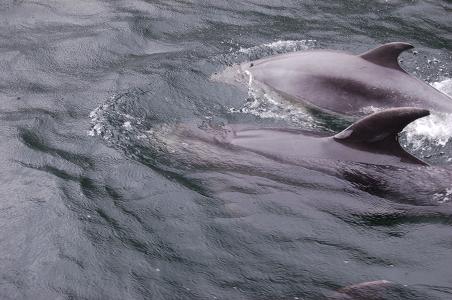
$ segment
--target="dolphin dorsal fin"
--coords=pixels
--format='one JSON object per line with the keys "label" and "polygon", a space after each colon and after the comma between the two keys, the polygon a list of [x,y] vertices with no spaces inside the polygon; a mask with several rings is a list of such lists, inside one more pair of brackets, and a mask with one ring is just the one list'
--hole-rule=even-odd
{"label": "dolphin dorsal fin", "polygon": [[335,135],[333,139],[343,142],[377,143],[381,141],[385,140],[389,137],[394,137],[396,140],[397,135],[410,123],[419,118],[429,115],[429,110],[411,107],[401,107],[399,108],[393,108],[374,113],[359,120],[341,132]]}
{"label": "dolphin dorsal fin", "polygon": [[400,42],[395,42],[391,43],[388,43],[380,46],[374,49],[368,51],[358,56],[364,59],[375,64],[389,68],[392,68],[397,70],[404,71],[400,66],[398,62],[398,57],[403,51],[414,48],[411,44]]}
{"label": "dolphin dorsal fin", "polygon": [[357,148],[366,151],[370,151],[400,157],[401,161],[406,162],[424,165],[428,164],[407,152],[399,145],[399,132],[409,124],[415,120],[430,115],[429,111],[425,109],[410,107],[401,107],[399,108],[392,108],[375,113],[362,119],[351,125],[343,131],[337,134],[333,138],[335,141],[353,148]]}
{"label": "dolphin dorsal fin", "polygon": [[333,139],[338,142],[353,147],[369,149],[382,153],[398,156],[407,161],[426,165],[426,163],[406,152],[400,145],[398,141],[398,134],[410,123],[419,118],[429,115],[429,110],[411,107],[402,107],[389,109],[374,113],[359,120],[341,132],[335,135]]}

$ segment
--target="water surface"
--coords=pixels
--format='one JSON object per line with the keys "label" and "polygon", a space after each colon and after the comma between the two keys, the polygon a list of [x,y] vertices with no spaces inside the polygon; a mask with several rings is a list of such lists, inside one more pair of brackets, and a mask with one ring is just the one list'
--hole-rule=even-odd
{"label": "water surface", "polygon": [[387,41],[405,41],[416,45],[416,51],[402,55],[405,70],[447,92],[451,93],[452,35],[450,1],[290,1],[284,0],[212,1],[101,1],[3,0],[0,4],[0,101],[1,133],[0,276],[0,299],[322,299],[344,285],[384,279],[405,287],[387,299],[452,299],[451,205],[452,187],[450,183],[451,117],[439,113],[407,129],[403,144],[410,150],[435,165],[425,169],[403,169],[343,163],[335,165],[312,162],[299,166],[279,163],[257,156],[225,152],[201,142],[189,144],[168,134],[179,122],[212,126],[235,123],[302,128],[325,133],[335,132],[346,126],[348,121],[325,115],[314,116],[277,98],[211,80],[211,76],[231,65],[277,53],[318,48],[329,48],[359,53]]}

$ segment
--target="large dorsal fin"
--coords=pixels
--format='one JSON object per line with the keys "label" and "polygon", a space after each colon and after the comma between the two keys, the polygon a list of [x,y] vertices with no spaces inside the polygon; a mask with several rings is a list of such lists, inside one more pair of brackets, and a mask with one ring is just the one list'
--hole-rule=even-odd
{"label": "large dorsal fin", "polygon": [[411,44],[400,42],[395,42],[391,43],[388,43],[380,46],[374,49],[368,51],[358,56],[368,61],[378,65],[403,71],[398,62],[398,57],[403,51],[414,48]]}
{"label": "large dorsal fin", "polygon": [[411,107],[401,107],[399,108],[393,108],[374,113],[361,119],[354,123],[344,130],[334,136],[334,139],[344,142],[354,142],[375,143],[383,140],[391,136],[395,137],[410,123],[419,118],[429,115],[429,110]]}
{"label": "large dorsal fin", "polygon": [[388,153],[405,156],[411,161],[425,164],[425,163],[404,151],[398,142],[398,134],[410,123],[419,118],[429,115],[429,110],[411,107],[402,107],[389,109],[374,113],[359,120],[344,130],[333,137],[335,141],[345,144],[349,144],[350,146],[369,147]]}

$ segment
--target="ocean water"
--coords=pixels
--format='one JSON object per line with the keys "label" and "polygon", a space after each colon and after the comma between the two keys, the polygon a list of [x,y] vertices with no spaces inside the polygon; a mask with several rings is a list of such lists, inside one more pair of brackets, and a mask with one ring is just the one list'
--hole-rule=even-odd
{"label": "ocean water", "polygon": [[385,42],[400,41],[412,43],[417,48],[402,55],[402,66],[411,74],[452,96],[452,4],[448,1],[373,0],[328,1],[253,0],[241,1],[123,0],[107,1],[95,0],[1,0],[0,5],[0,128],[1,139],[0,266],[0,299],[326,299],[341,287],[368,281],[387,280],[399,287],[385,293],[384,299],[452,299],[452,116],[439,111],[406,127],[400,141],[407,150],[429,162],[432,166],[400,168],[331,161],[307,161],[298,166],[249,153],[228,152],[206,139],[189,138],[178,124],[188,124],[210,134],[220,134],[226,124],[238,123],[265,126],[301,128],[325,134],[335,133],[349,124],[350,120],[325,114],[316,115],[277,96],[259,89],[250,81],[245,89],[215,79],[217,75],[233,65],[275,54],[325,48],[360,53]]}

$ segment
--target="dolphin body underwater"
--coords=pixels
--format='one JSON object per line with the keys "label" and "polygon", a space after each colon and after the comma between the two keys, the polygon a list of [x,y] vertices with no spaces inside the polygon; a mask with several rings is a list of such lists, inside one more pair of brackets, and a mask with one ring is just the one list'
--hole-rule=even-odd
{"label": "dolphin body underwater", "polygon": [[326,300],[376,300],[399,299],[421,300],[426,299],[436,300],[438,298],[434,296],[425,294],[415,290],[411,290],[405,286],[384,280],[365,282],[344,287],[332,295],[328,296]]}
{"label": "dolphin body underwater", "polygon": [[364,114],[366,108],[377,108],[382,109],[394,107],[418,107],[440,112],[452,113],[452,99],[429,85],[405,72],[398,63],[398,57],[403,51],[414,48],[409,43],[395,42],[383,45],[359,55],[355,55],[331,50],[319,50],[303,51],[273,56],[239,65],[241,72],[249,75],[251,80],[269,87],[289,100],[303,104],[308,107],[318,109],[337,114],[355,116]]}

